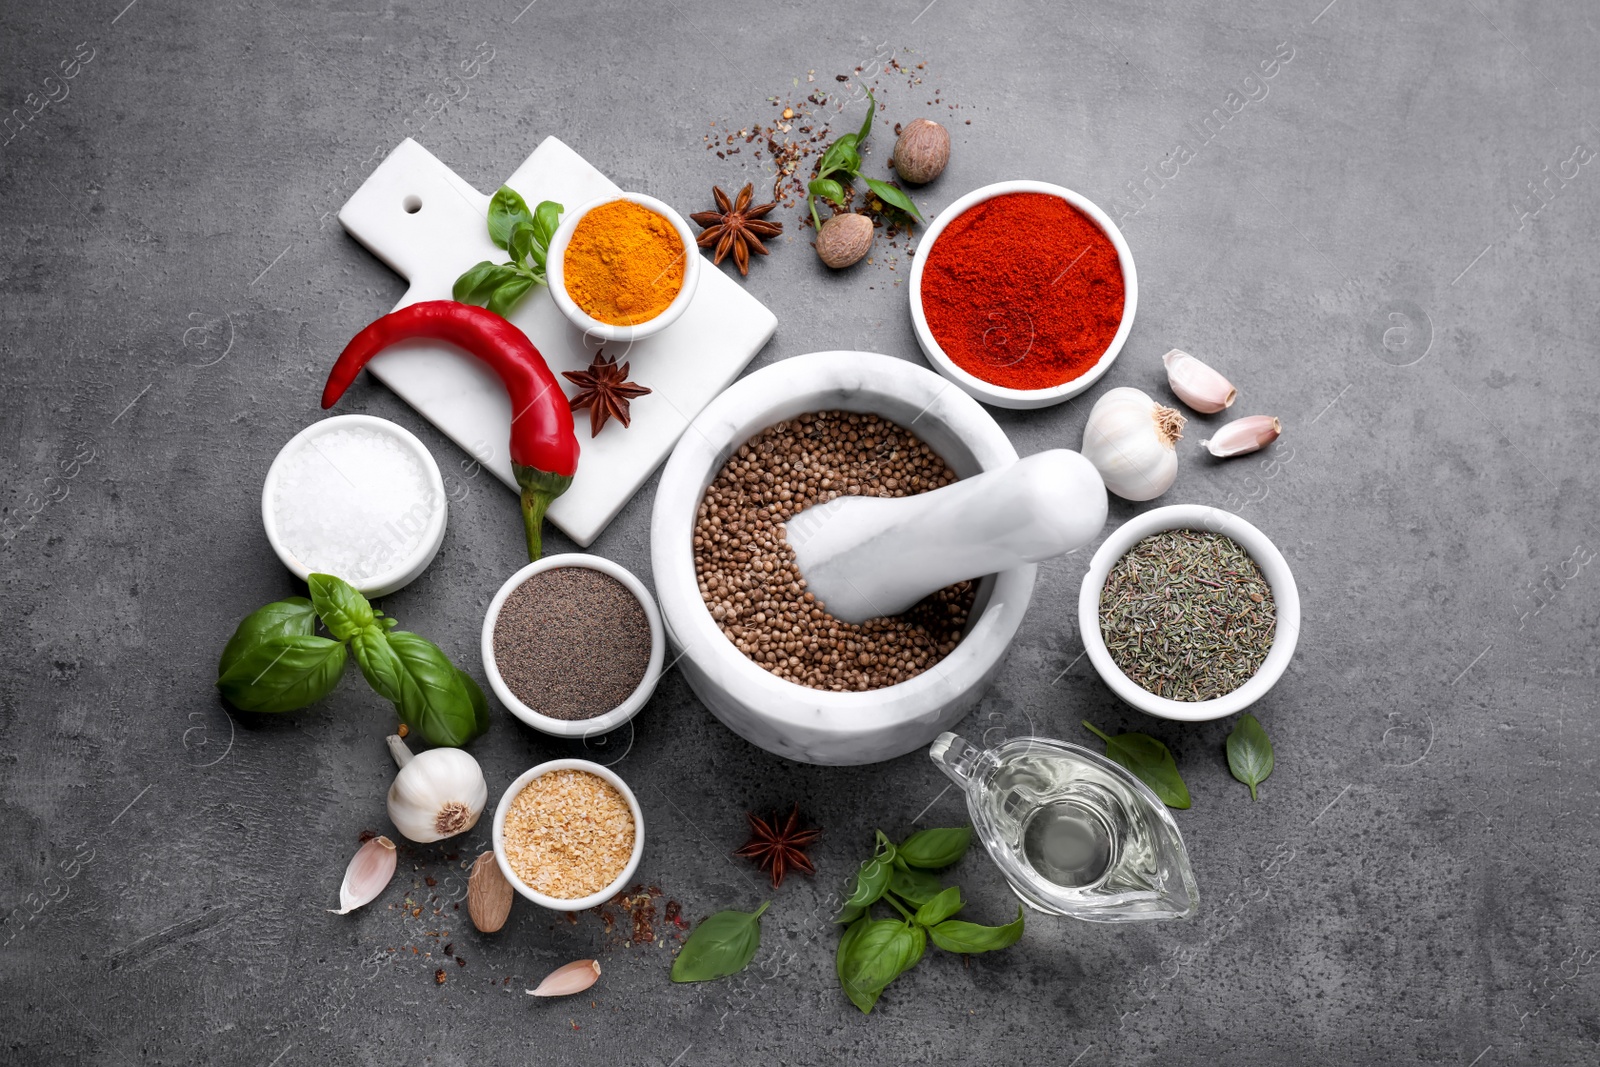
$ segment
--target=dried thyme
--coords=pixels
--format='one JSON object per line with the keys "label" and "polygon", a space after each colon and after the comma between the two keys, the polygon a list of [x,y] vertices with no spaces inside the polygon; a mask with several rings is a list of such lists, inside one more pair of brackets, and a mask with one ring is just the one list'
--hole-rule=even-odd
{"label": "dried thyme", "polygon": [[1172,529],[1139,540],[1113,567],[1101,592],[1100,629],[1113,661],[1132,681],[1154,694],[1179,701],[1201,701],[1225,695],[1243,685],[1260,668],[1272,644],[1277,616],[1271,589],[1256,562],[1232,539],[1215,533]]}

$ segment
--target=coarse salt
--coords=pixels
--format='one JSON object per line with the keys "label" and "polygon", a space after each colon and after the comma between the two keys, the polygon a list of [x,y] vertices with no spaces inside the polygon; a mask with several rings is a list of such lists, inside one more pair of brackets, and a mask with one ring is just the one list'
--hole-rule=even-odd
{"label": "coarse salt", "polygon": [[413,450],[390,434],[364,425],[351,425],[304,437],[282,458],[273,499],[273,512],[277,534],[288,551],[313,573],[328,573],[356,583],[387,573],[418,550],[442,501],[434,491],[427,469]]}

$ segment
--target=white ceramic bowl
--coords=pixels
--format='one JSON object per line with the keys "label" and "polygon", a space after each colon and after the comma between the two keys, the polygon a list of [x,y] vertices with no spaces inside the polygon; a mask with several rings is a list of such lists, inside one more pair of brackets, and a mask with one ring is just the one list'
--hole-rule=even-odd
{"label": "white ceramic bowl", "polygon": [[[500,587],[489,604],[481,634],[481,654],[486,675],[497,698],[520,720],[547,734],[564,737],[593,737],[616,728],[634,717],[649,700],[660,678],[664,658],[665,636],[661,614],[651,593],[632,572],[609,559],[586,553],[569,553],[545,557],[518,570]],[[651,653],[644,676],[632,694],[613,710],[588,719],[566,720],[545,715],[518,699],[503,680],[494,655],[494,632],[499,613],[511,592],[534,574],[562,567],[583,567],[598,571],[619,581],[638,599],[648,620],[651,637]]]}
{"label": "white ceramic bowl", "polygon": [[435,557],[443,541],[448,509],[442,476],[429,450],[415,435],[399,425],[384,419],[364,414],[346,414],[323,419],[308,426],[286,444],[269,467],[262,491],[262,518],[269,543],[285,566],[304,581],[317,569],[301,561],[285,544],[277,528],[274,499],[286,458],[308,442],[337,429],[362,426],[385,434],[414,454],[425,470],[432,498],[432,509],[417,548],[385,571],[351,584],[366,597],[375,598],[395,592],[417,578]]}
{"label": "white ceramic bowl", "polygon": [[780,679],[748,660],[718,627],[700,595],[692,553],[693,526],[703,493],[731,454],[752,436],[777,422],[810,412],[839,409],[880,414],[917,434],[963,478],[1015,462],[1018,455],[1003,431],[978,402],[919,364],[879,354],[835,350],[792,357],[749,374],[713,400],[682,435],[665,468],[656,495],[652,523],[652,568],[669,637],[681,654],[675,662],[702,701],[729,728],[764,749],[795,760],[824,765],[868,764],[920,749],[971,711],[1000,667],[1029,604],[1038,568],[1030,564],[981,579],[965,637],[935,668],[902,683],[868,692],[825,692]]}
{"label": "white ceramic bowl", "polygon": [[[912,319],[919,345],[935,368],[969,394],[986,403],[1013,409],[1029,409],[1054,405],[1084,392],[1105,374],[1121,350],[1131,330],[1137,305],[1137,276],[1131,252],[1120,230],[1106,213],[1084,196],[1061,186],[1038,181],[1016,180],[987,185],[962,196],[938,215],[919,240],[909,288]],[[1033,390],[1021,390],[995,385],[962,369],[943,351],[926,322],[921,293],[923,269],[941,232],[956,218],[975,205],[1000,195],[1021,192],[1035,192],[1058,196],[1087,216],[1103,230],[1117,251],[1125,286],[1125,305],[1119,329],[1095,365],[1079,377],[1055,387]]]}
{"label": "white ceramic bowl", "polygon": [[[493,850],[501,872],[519,894],[539,905],[554,910],[575,912],[598,906],[611,899],[624,889],[635,874],[643,852],[645,829],[640,806],[633,791],[617,774],[602,765],[579,759],[559,759],[535,766],[518,777],[503,794],[496,809],[492,829]],[[515,873],[506,854],[504,825],[511,803],[526,785],[541,775],[557,770],[582,770],[593,774],[612,784],[626,800],[632,813],[635,831],[633,848],[629,859],[622,871],[606,888],[585,897],[568,899],[547,896],[528,887]]]}
{"label": "white ceramic bowl", "polygon": [[[1080,590],[1079,625],[1089,658],[1099,675],[1117,696],[1140,711],[1160,718],[1182,721],[1207,721],[1235,714],[1258,700],[1280,679],[1293,655],[1301,626],[1300,602],[1295,582],[1284,556],[1258,528],[1231,512],[1200,505],[1173,505],[1154,509],[1125,522],[1104,541],[1092,558]],[[1134,544],[1153,533],[1176,529],[1191,529],[1217,533],[1232,538],[1254,558],[1272,589],[1277,617],[1273,643],[1262,666],[1244,685],[1225,695],[1204,701],[1184,702],[1157,696],[1135,683],[1116,666],[1104,642],[1099,623],[1100,595],[1111,569]]]}
{"label": "white ceramic bowl", "polygon": [[[642,339],[659,332],[677,320],[691,303],[698,281],[702,258],[696,245],[696,237],[683,217],[665,202],[642,194],[619,192],[586,203],[566,214],[551,239],[548,249],[546,272],[549,290],[557,306],[569,321],[588,336],[610,342],[628,342]],[[672,223],[684,244],[684,276],[681,290],[671,303],[655,318],[635,325],[619,325],[601,322],[582,310],[568,293],[564,280],[564,256],[572,235],[581,219],[592,209],[618,200],[631,202],[655,211]]]}

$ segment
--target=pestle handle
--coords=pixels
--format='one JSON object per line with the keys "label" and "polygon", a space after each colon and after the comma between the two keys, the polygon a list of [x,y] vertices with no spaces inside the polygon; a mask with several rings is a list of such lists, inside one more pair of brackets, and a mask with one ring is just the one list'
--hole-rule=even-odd
{"label": "pestle handle", "polygon": [[784,528],[808,588],[835,618],[854,623],[905,611],[927,595],[951,584],[1050,558],[1090,543],[1103,527],[1107,513],[1107,492],[1095,467],[1077,452],[1059,449],[1040,453],[930,492],[902,498],[843,496],[800,512]]}

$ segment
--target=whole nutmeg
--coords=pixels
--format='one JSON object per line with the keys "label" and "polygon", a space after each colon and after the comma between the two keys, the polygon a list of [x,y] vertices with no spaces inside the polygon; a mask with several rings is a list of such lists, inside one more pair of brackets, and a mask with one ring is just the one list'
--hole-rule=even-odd
{"label": "whole nutmeg", "polygon": [[826,221],[817,235],[816,250],[822,261],[830,268],[839,269],[853,265],[865,256],[873,240],[874,228],[870,219],[865,215],[852,213],[834,215]]}
{"label": "whole nutmeg", "polygon": [[513,901],[514,890],[501,872],[493,852],[483,852],[475,861],[468,879],[467,899],[469,914],[476,928],[485,933],[497,932],[505,924]]}
{"label": "whole nutmeg", "polygon": [[941,174],[948,162],[950,151],[950,137],[947,129],[937,122],[920,117],[905,126],[897,139],[893,153],[894,169],[900,178],[918,185],[930,182]]}

